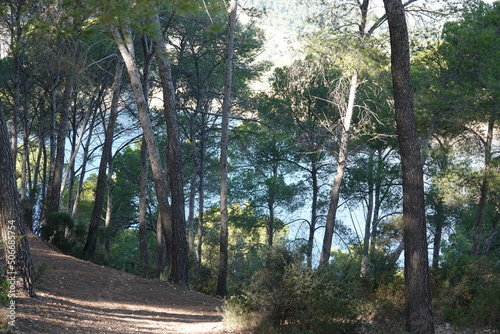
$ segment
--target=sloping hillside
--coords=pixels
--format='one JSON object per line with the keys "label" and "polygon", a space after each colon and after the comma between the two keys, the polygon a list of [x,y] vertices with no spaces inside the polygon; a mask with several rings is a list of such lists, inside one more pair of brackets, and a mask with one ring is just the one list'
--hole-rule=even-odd
{"label": "sloping hillside", "polygon": [[191,334],[202,333],[224,333],[220,314],[216,311],[221,304],[220,300],[200,293],[164,282],[146,279],[110,268],[97,265],[62,254],[32,234],[30,240],[35,268],[41,273],[37,286],[38,297],[34,299],[30,298],[23,292],[18,293],[16,315],[16,328],[19,333],[88,333],[149,333],[187,333]]}

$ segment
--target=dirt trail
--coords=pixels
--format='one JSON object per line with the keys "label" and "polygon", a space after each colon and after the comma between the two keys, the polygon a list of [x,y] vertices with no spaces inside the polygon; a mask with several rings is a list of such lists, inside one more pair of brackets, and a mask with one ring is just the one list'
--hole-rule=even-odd
{"label": "dirt trail", "polygon": [[121,334],[130,333],[139,333],[150,334],[157,333],[216,334],[225,333],[221,321],[221,317],[217,310],[221,305],[220,300],[182,287],[159,281],[146,279],[127,273],[81,260],[61,253],[32,234],[29,238],[35,268],[45,268],[37,285],[37,298],[29,298],[25,292],[19,291],[16,300],[16,330],[20,333],[35,334],[82,333],[90,334],[97,333]]}

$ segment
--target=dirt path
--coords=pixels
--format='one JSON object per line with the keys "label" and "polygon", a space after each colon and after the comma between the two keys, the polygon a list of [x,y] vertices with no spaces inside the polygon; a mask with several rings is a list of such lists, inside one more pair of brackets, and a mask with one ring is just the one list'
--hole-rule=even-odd
{"label": "dirt path", "polygon": [[164,282],[146,279],[110,268],[97,265],[62,254],[35,236],[29,236],[35,268],[45,268],[37,285],[37,298],[30,298],[23,292],[19,292],[16,301],[16,328],[18,332],[30,334],[81,333],[91,334],[96,333],[143,333],[147,334],[160,333],[212,334],[225,332],[221,323],[221,317],[217,310],[221,305],[220,300],[203,294]]}

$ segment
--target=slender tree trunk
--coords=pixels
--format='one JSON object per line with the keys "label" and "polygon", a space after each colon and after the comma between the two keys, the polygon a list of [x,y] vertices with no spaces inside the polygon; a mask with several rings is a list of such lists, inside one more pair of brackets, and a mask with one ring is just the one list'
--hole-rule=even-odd
{"label": "slender tree trunk", "polygon": [[442,231],[443,229],[445,216],[444,215],[444,204],[442,198],[438,198],[437,201],[435,211],[436,209],[436,223],[433,244],[432,267],[436,270],[439,266],[439,256],[441,247]]}
{"label": "slender tree trunk", "polygon": [[[194,120],[197,115],[197,113],[190,118],[190,129],[191,155],[193,167],[193,171],[190,182],[188,213],[187,225],[188,233],[188,245],[189,251],[193,260],[196,261],[196,256],[194,234],[194,216],[197,187],[196,188],[197,177],[199,174],[198,167],[195,130],[194,128],[195,124]],[[197,107],[196,111],[199,111],[199,107]]]}
{"label": "slender tree trunk", "polygon": [[368,272],[369,262],[369,252],[370,246],[371,228],[373,216],[374,202],[374,193],[373,170],[373,151],[370,155],[370,161],[368,167],[368,175],[369,173],[368,182],[368,196],[367,211],[365,221],[365,228],[363,241],[363,245],[360,274],[363,277],[367,276]]}
{"label": "slender tree trunk", "polygon": [[8,131],[3,111],[0,105],[0,166],[3,166],[0,170],[0,225],[5,255],[6,271],[6,278],[10,283],[15,285],[16,275],[20,275],[23,279],[24,287],[32,298],[36,295],[34,275],[34,270],[29,243],[26,235],[20,201],[14,176],[15,165],[12,155]]}
{"label": "slender tree trunk", "polygon": [[105,239],[104,244],[105,254],[105,258],[109,260],[112,234],[111,225],[112,216],[113,208],[113,182],[112,178],[113,170],[113,157],[111,156],[111,152],[109,152],[111,157],[108,162],[108,170],[106,179],[107,199],[106,204],[107,202],[105,220],[104,224],[105,228]]}
{"label": "slender tree trunk", "polygon": [[198,266],[201,267],[202,257],[203,232],[204,214],[204,197],[205,163],[206,141],[206,113],[202,113],[202,127],[200,137],[200,141],[199,174],[198,202],[198,216],[197,239],[198,240],[197,247],[197,256]]}
{"label": "slender tree trunk", "polygon": [[357,71],[354,71],[351,78],[350,85],[350,90],[347,109],[342,122],[342,131],[338,159],[337,169],[332,188],[329,209],[328,211],[324,237],[322,250],[320,260],[320,266],[328,265],[329,261],[334,231],[335,222],[339,199],[340,197],[340,189],[344,174],[347,155],[347,150],[350,132],[350,126],[352,118],[358,82],[358,76]]}
{"label": "slender tree trunk", "polygon": [[371,226],[371,252],[375,251],[377,235],[378,233],[378,227],[379,221],[380,209],[382,201],[382,188],[383,162],[387,156],[383,156],[382,150],[377,150],[377,171],[375,179],[374,197],[374,203],[373,216]]}
{"label": "slender tree trunk", "polygon": [[221,172],[220,203],[220,212],[221,220],[220,239],[219,262],[217,285],[217,290],[216,294],[221,297],[225,297],[227,293],[228,248],[228,145],[229,123],[229,111],[231,103],[232,71],[232,64],[234,49],[234,40],[238,0],[231,0],[229,9],[228,36],[225,64],[225,74],[224,93],[222,109],[221,138],[220,144],[221,148],[221,154],[220,158]]}
{"label": "slender tree trunk", "polygon": [[166,248],[165,235],[164,231],[163,220],[161,217],[161,213],[159,213],[157,220],[156,228],[157,240],[157,267],[160,272],[165,267],[166,263],[166,256],[167,258]]}
{"label": "slender tree trunk", "polygon": [[488,123],[487,137],[485,144],[484,174],[480,192],[480,198],[478,208],[478,216],[476,221],[476,225],[472,248],[471,255],[475,257],[479,255],[479,251],[484,229],[486,212],[487,200],[489,189],[489,181],[490,175],[488,175],[491,167],[491,160],[492,152],[491,154],[493,136],[494,130],[495,116],[492,114]]}
{"label": "slender tree trunk", "polygon": [[[91,115],[94,110],[95,98],[93,98],[81,123],[80,129],[77,137],[73,144],[72,153],[65,172],[61,183],[60,196],[62,196],[65,184],[71,170],[73,169],[76,157],[80,148],[85,131],[86,130],[88,121]],[[96,100],[100,102],[104,89],[99,90],[99,95]]]}
{"label": "slender tree trunk", "polygon": [[424,194],[423,171],[419,142],[413,106],[413,100],[410,76],[410,56],[408,34],[404,8],[401,0],[384,0],[389,27],[391,46],[391,66],[392,72],[395,112],[402,166],[403,184],[403,221],[405,253],[405,292],[407,319],[406,329],[413,334],[434,334],[434,327],[430,291]]}
{"label": "slender tree trunk", "polygon": [[91,259],[94,257],[97,245],[98,226],[102,218],[102,213],[106,184],[107,168],[109,163],[112,158],[112,148],[115,124],[118,114],[118,106],[121,84],[121,80],[123,72],[123,64],[120,60],[116,66],[114,81],[112,89],[112,102],[110,108],[109,122],[105,130],[105,136],[101,159],[100,161],[96,186],[94,206],[91,217],[86,242],[83,251],[85,257]]}
{"label": "slender tree trunk", "polygon": [[318,182],[318,168],[316,163],[317,162],[313,160],[311,164],[312,193],[311,215],[311,219],[309,229],[309,234],[307,243],[306,258],[307,266],[312,269],[312,258],[314,243],[314,238],[316,229],[317,217],[317,206],[319,189]]}
{"label": "slender tree trunk", "polygon": [[267,227],[268,238],[267,242],[270,250],[273,246],[274,235],[275,229],[274,224],[275,226],[274,211],[274,200],[271,196],[271,198],[268,203],[268,207],[269,215]]}
{"label": "slender tree trunk", "polygon": [[483,249],[483,253],[486,257],[487,256],[490,250],[493,240],[496,235],[500,233],[500,231],[498,228],[499,223],[500,219],[500,213],[498,213],[494,216],[491,227]]}
{"label": "slender tree trunk", "polygon": [[[55,160],[51,161],[52,165],[51,166],[51,172],[48,183],[46,203],[46,213],[48,214],[52,212],[58,212],[60,208],[60,190],[62,183],[62,177],[64,165],[65,149],[66,138],[69,112],[71,105],[73,89],[73,75],[69,74],[66,79],[61,108],[57,132],[57,138],[55,150]],[[54,146],[51,146],[51,150],[53,150]]]}
{"label": "slender tree trunk", "polygon": [[147,198],[148,182],[148,154],[145,140],[142,138],[141,147],[141,160],[140,183],[139,210],[139,235],[140,257],[140,263],[143,267],[148,264],[148,251],[146,223]]}
{"label": "slender tree trunk", "polygon": [[[80,200],[86,173],[86,169],[89,157],[89,151],[91,143],[93,131],[89,131],[87,137],[85,145],[83,147],[82,157],[83,157],[81,165],[79,179],[78,184],[74,198],[74,200],[71,212],[71,218],[75,218],[77,213],[78,207]],[[98,113],[94,113],[90,124],[88,129],[93,129],[94,127],[96,117]]]}
{"label": "slender tree trunk", "polygon": [[170,268],[169,281],[183,285],[188,285],[188,250],[186,236],[186,227],[184,207],[184,195],[182,173],[182,160],[178,125],[175,102],[175,91],[172,78],[170,64],[166,58],[167,51],[158,15],[154,15],[154,19],[155,35],[153,39],[155,43],[155,56],[159,69],[160,80],[162,85],[164,109],[168,140],[168,149],[167,160],[172,204],[171,209],[171,222],[170,229],[167,230],[167,241],[169,264]]}
{"label": "slender tree trunk", "polygon": [[[139,71],[135,57],[135,54],[130,23],[126,21],[122,23],[121,31],[115,26],[110,26],[113,36],[123,58],[129,75],[140,121],[146,143],[153,176],[158,204],[159,216],[163,225],[165,230],[171,231],[172,227],[171,208],[168,199],[167,192],[168,188],[166,179],[166,175],[163,169],[160,155],[149,113],[149,107],[143,88]],[[167,247],[174,246],[167,242]]]}

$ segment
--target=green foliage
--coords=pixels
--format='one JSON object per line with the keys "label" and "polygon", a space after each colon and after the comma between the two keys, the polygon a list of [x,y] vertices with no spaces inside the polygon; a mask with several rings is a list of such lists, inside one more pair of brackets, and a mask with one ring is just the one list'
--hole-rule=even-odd
{"label": "green foliage", "polygon": [[406,307],[405,302],[404,285],[404,276],[402,271],[399,271],[396,275],[392,276],[391,280],[387,281],[372,292],[368,296],[365,312],[370,319],[375,322],[375,327],[378,333],[406,333],[401,329],[404,328],[405,311]]}
{"label": "green foliage", "polygon": [[436,312],[446,320],[460,327],[467,327],[482,328],[486,327],[500,329],[500,266],[496,263],[490,260],[486,259],[477,260],[464,256],[461,260],[454,263],[446,264],[444,268],[433,273],[433,291],[435,291],[435,304]]}
{"label": "green foliage", "polygon": [[141,266],[140,262],[139,243],[139,232],[135,229],[128,229],[123,231],[114,237],[110,250],[109,259],[101,259],[102,262],[116,269],[132,273],[143,277],[152,278],[158,278],[161,270],[155,267],[155,259],[156,241],[155,236],[152,232],[147,234],[148,253],[149,257],[148,261],[150,265]]}
{"label": "green foliage", "polygon": [[0,277],[0,306],[7,306],[9,303],[10,299],[8,296],[8,295],[10,288],[11,283],[4,278],[5,277]]}
{"label": "green foliage", "polygon": [[45,240],[50,242],[62,250],[67,251],[71,250],[72,246],[70,241],[70,237],[71,233],[75,226],[75,223],[69,214],[65,212],[53,212],[47,214],[45,218],[45,224],[41,226],[40,231],[41,237]]}
{"label": "green foliage", "polygon": [[228,313],[228,321],[234,321],[239,317],[240,322],[246,322],[248,326],[255,326],[254,330],[258,333],[351,333],[357,325],[356,316],[356,303],[353,299],[360,290],[356,283],[348,279],[344,273],[338,267],[332,266],[319,271],[308,269],[301,262],[301,256],[281,247],[276,247],[267,252],[263,268],[255,273],[250,284],[243,290],[243,294],[239,297],[226,300],[224,308]]}

